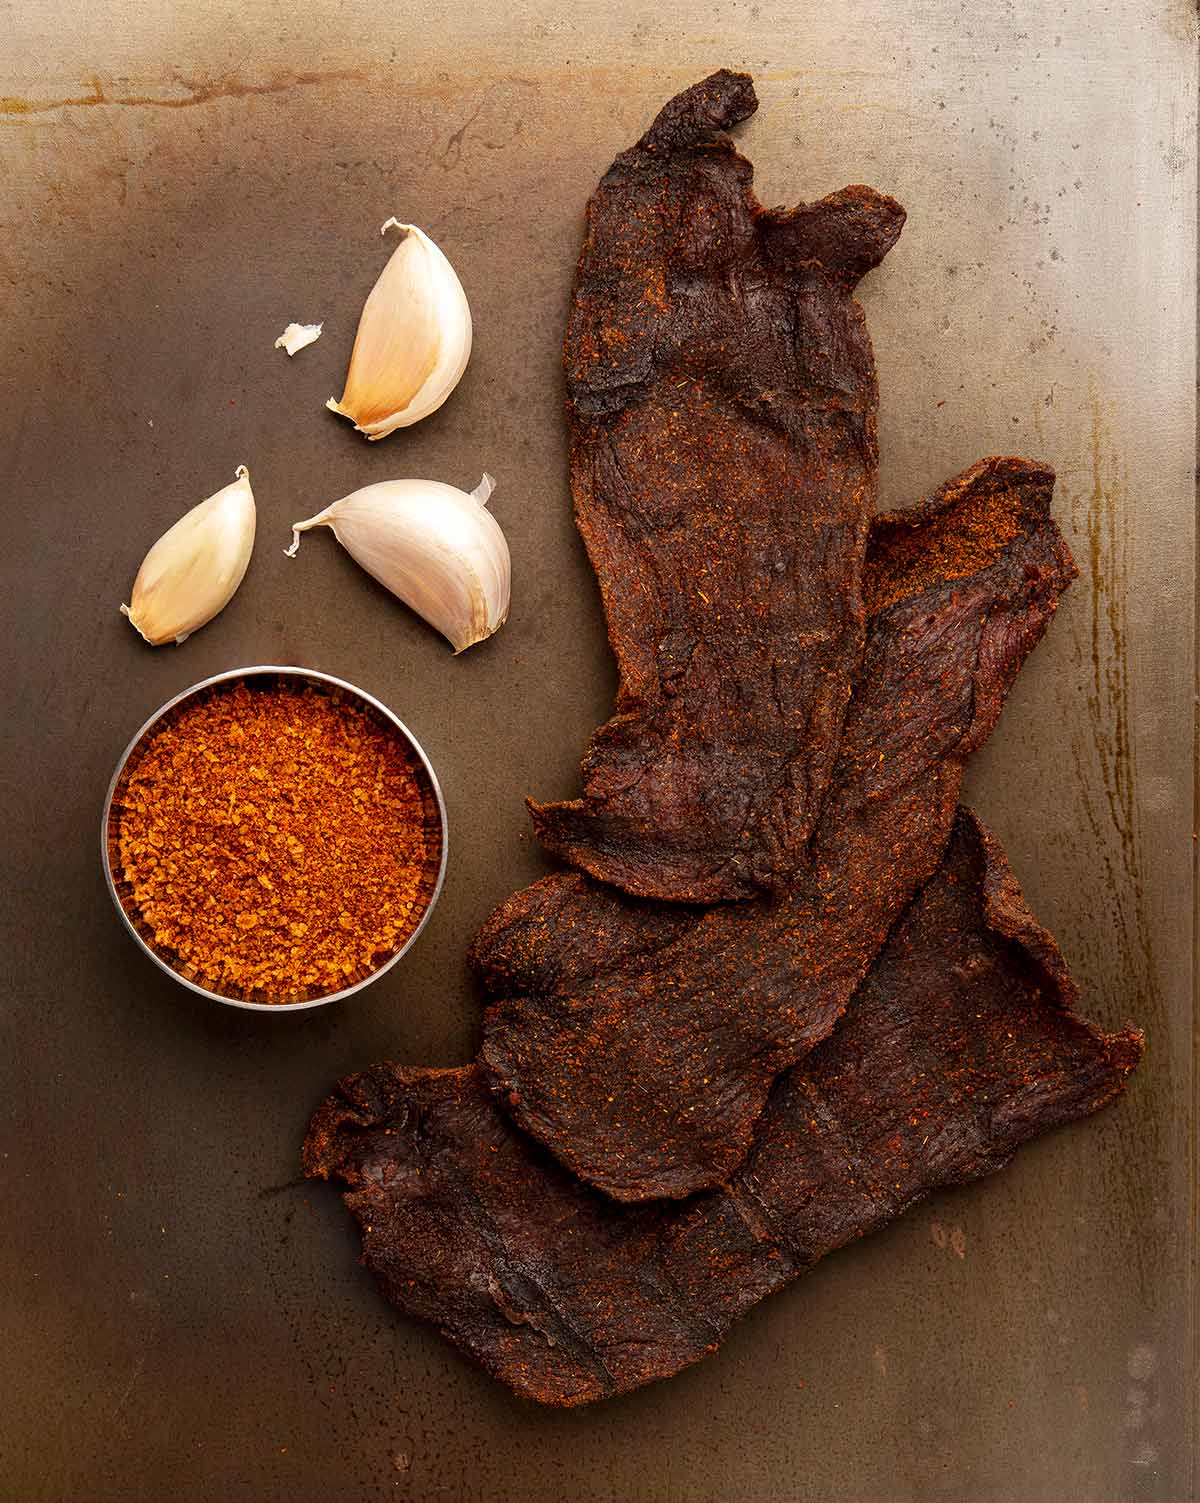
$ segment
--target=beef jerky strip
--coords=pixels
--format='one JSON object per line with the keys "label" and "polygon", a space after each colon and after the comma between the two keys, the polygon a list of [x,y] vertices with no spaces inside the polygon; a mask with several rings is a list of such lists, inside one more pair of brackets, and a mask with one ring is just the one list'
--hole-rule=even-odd
{"label": "beef jerky strip", "polygon": [[720,131],[758,107],[749,77],[721,71],[668,102],[640,143],[617,158],[591,200],[564,346],[575,514],[599,581],[620,680],[615,716],[595,734],[583,762],[584,798],[532,808],[537,834],[549,851],[632,894],[700,903],[783,886],[801,863],[831,769],[863,638],[862,555],[877,492],[876,381],[870,340],[852,289],[895,243],[905,215],[894,201],[862,186],[789,210],[763,210],[751,188],[752,168]]}
{"label": "beef jerky strip", "polygon": [[1075,569],[1050,513],[1053,472],[1023,459],[995,459],[981,462],[910,511],[878,518],[872,530],[866,579],[871,614],[862,668],[846,721],[841,753],[812,846],[812,879],[777,897],[692,911],[682,920],[665,906],[625,898],[583,877],[552,878],[504,904],[480,932],[472,956],[493,1003],[485,1017],[480,1064],[516,1121],[583,1178],[620,1200],[683,1196],[725,1180],[744,1155],[773,1080],[830,1032],[895,919],[939,861],[953,818],[966,757],[991,733],[1007,690]]}
{"label": "beef jerky strip", "polygon": [[584,1186],[508,1122],[474,1068],[431,1072],[384,1064],[344,1080],[314,1116],[303,1154],[308,1175],[341,1177],[351,1188],[344,1198],[363,1229],[363,1260],[402,1312],[424,1319],[517,1393],[548,1404],[576,1406],[674,1374],[713,1351],[739,1315],[833,1250],[880,1227],[930,1193],[995,1172],[1026,1140],[1098,1109],[1119,1094],[1143,1047],[1137,1031],[1104,1034],[1072,1011],[1078,995],[1054,941],[1033,919],[995,839],[963,810],[940,868],[899,922],[835,1034],[776,1085],[748,1159],[729,1185],[687,1202],[623,1206]]}

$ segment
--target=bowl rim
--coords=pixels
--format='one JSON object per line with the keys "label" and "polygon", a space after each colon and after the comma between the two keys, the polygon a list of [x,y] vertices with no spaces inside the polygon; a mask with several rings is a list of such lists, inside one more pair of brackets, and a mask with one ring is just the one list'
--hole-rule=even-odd
{"label": "bowl rim", "polygon": [[[441,784],[425,750],[410,728],[382,701],[349,681],[323,671],[296,665],[256,664],[226,670],[194,683],[161,705],[136,731],[120,755],[104,801],[100,826],[101,861],[107,887],[124,927],[145,955],[180,985],[197,994],[230,1007],[267,1013],[305,1011],[337,1002],[368,987],[393,968],[414,944],[435,908],[443,888],[448,859],[449,835],[447,814]],[[399,950],[374,971],[352,985],[320,997],[301,1001],[272,1003],[246,1001],[226,996],[182,975],[151,947],[137,930],[119,897],[109,857],[109,829],[116,788],[131,756],[148,732],[180,703],[214,686],[251,676],[268,674],[291,677],[335,687],[367,703],[399,731],[426,771],[436,802],[441,836],[441,853],[435,885],[418,923]]]}

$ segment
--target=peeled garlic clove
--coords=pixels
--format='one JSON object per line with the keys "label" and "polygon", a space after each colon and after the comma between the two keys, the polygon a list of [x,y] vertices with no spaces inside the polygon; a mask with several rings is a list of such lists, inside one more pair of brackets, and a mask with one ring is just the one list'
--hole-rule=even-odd
{"label": "peeled garlic clove", "polygon": [[504,534],[486,506],[495,482],[486,472],[471,494],[445,484],[421,480],[403,480],[375,483],[352,493],[311,518],[293,526],[293,542],[285,552],[293,558],[298,550],[302,531],[326,525],[362,567],[445,636],[457,653],[493,634],[506,620],[510,599],[510,554]]}
{"label": "peeled garlic clove", "polygon": [[256,513],[247,467],[238,466],[235,481],[189,511],[156,542],[145,557],[135,580],[130,605],[121,604],[120,610],[148,643],[157,646],[173,640],[177,645],[219,613],[235,593],[247,569],[255,539]]}
{"label": "peeled garlic clove", "polygon": [[322,335],[323,323],[303,325],[292,321],[275,342],[274,348],[284,348],[289,357],[316,341]]}
{"label": "peeled garlic clove", "polygon": [[472,349],[472,321],[465,293],[452,266],[434,242],[420,229],[389,218],[380,233],[394,226],[404,235],[367,298],[361,315],[341,401],[328,400],[326,407],[352,420],[356,428],[373,441],[421,420],[443,404],[461,379]]}

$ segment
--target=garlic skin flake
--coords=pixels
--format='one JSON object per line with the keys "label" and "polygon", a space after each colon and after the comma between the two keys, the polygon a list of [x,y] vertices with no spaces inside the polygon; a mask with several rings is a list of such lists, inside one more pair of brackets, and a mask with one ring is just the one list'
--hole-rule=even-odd
{"label": "garlic skin flake", "polygon": [[119,608],[146,641],[155,647],[172,641],[179,644],[219,613],[233,596],[246,572],[255,539],[256,511],[247,468],[239,465],[234,481],[186,513],[150,548],[137,574],[130,603]]}
{"label": "garlic skin flake", "polygon": [[326,525],[363,568],[449,640],[456,654],[492,635],[505,622],[510,604],[511,570],[509,549],[503,532],[487,507],[495,482],[486,472],[475,490],[469,494],[447,484],[415,479],[379,482],[357,490],[310,519],[293,525],[293,543],[284,552],[294,558],[302,531]]}
{"label": "garlic skin flake", "polygon": [[404,235],[363,305],[342,398],[325,403],[329,409],[350,419],[369,440],[378,440],[431,414],[445,402],[465,372],[472,346],[472,322],[466,295],[453,267],[435,243],[419,228],[391,218],[381,227],[381,234],[394,226]]}
{"label": "garlic skin flake", "polygon": [[291,321],[274,343],[274,348],[284,348],[290,357],[302,349],[313,343],[322,335],[323,323],[311,324],[301,324]]}

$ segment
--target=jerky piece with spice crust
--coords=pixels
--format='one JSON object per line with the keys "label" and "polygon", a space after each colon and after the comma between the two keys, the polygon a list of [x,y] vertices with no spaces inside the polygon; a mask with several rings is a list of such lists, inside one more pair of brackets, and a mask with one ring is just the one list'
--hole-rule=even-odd
{"label": "jerky piece with spice crust", "polygon": [[583,1178],[621,1201],[686,1195],[725,1180],[744,1156],[773,1080],[828,1035],[903,907],[938,865],[950,829],[966,758],[991,734],[1007,691],[1076,570],[1050,513],[1053,473],[1019,458],[981,461],[912,510],[876,518],[868,552],[864,591],[871,611],[865,651],[833,779],[810,849],[811,875],[780,896],[695,910],[631,899],[575,873],[548,878],[503,904],[476,938],[471,957],[493,1004],[486,1012],[480,1062],[491,1085],[517,1122]]}
{"label": "jerky piece with spice crust", "polygon": [[731,1183],[689,1202],[622,1206],[581,1184],[507,1121],[474,1068],[434,1071],[383,1064],[344,1080],[314,1116],[303,1152],[309,1176],[337,1176],[351,1186],[345,1198],[363,1230],[363,1260],[400,1311],[425,1320],[521,1396],[563,1407],[605,1398],[671,1375],[714,1351],[738,1316],[837,1248],[883,1225],[935,1190],[968,1182],[1001,1168],[1021,1143],[1111,1102],[1142,1054],[1141,1034],[1131,1030],[1106,1035],[1072,1011],[1078,995],[1054,940],[1033,919],[995,838],[961,810],[941,866],[898,923],[835,1034],[778,1083],[759,1124],[752,1152]]}
{"label": "jerky piece with spice crust", "polygon": [[793,210],[765,210],[752,192],[752,168],[722,132],[758,107],[749,76],[722,71],[669,101],[641,141],[616,159],[591,200],[564,346],[575,514],[600,585],[620,681],[615,716],[595,734],[583,762],[584,797],[571,802],[531,806],[537,834],[549,852],[631,894],[699,903],[784,887],[800,865],[830,774],[865,630],[860,576],[877,486],[877,386],[871,346],[853,288],[895,243],[905,216],[897,202],[866,187],[852,187]]}

